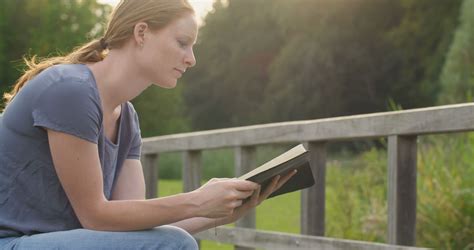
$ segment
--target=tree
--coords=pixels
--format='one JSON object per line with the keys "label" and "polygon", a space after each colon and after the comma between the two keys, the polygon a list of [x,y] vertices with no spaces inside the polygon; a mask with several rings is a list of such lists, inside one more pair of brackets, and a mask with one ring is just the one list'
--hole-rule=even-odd
{"label": "tree", "polygon": [[191,85],[185,87],[185,99],[188,113],[195,129],[204,129],[288,120],[308,119],[385,111],[394,103],[404,108],[411,108],[434,105],[439,89],[439,76],[457,21],[461,0],[446,1],[442,0],[352,0],[231,0],[216,2],[214,12],[206,18],[196,50],[198,65],[186,79]]}
{"label": "tree", "polygon": [[[75,47],[103,34],[106,19],[111,10],[111,6],[97,3],[96,0],[0,0],[1,5],[0,16],[0,31],[2,35],[0,42],[0,89],[2,93],[8,90],[20,75],[24,65],[22,60],[23,56],[37,55],[43,57],[68,53]],[[166,91],[155,88],[150,88],[134,101],[141,122],[142,136],[145,137],[169,133],[181,132],[189,129],[187,123],[182,114],[183,107],[181,89],[173,91]]]}
{"label": "tree", "polygon": [[404,108],[411,108],[434,105],[440,90],[440,74],[455,30],[458,24],[459,11],[462,0],[403,0],[399,1],[404,9],[404,15],[399,26],[390,32],[389,37],[394,45],[394,53],[397,54],[400,71],[397,78],[392,82],[391,96],[393,100]]}
{"label": "tree", "polygon": [[449,50],[446,61],[443,68],[441,78],[442,90],[439,99],[439,103],[442,104],[471,101],[474,94],[474,0],[464,0],[461,11],[460,20],[460,24],[456,31],[455,36]]}
{"label": "tree", "polygon": [[60,54],[68,52],[77,46],[102,33],[103,24],[108,14],[111,10],[111,6],[97,3],[96,0],[18,0],[14,1],[6,0],[0,0],[0,32],[1,36],[0,43],[0,89],[3,94],[16,80],[20,76],[23,65],[22,59],[24,56],[37,55],[41,57]]}
{"label": "tree", "polygon": [[400,12],[396,2],[392,1],[365,0],[351,1],[315,1],[299,0],[291,2],[282,2],[277,11],[287,15],[280,15],[280,24],[286,35],[285,45],[278,56],[271,65],[271,78],[265,95],[266,99],[266,109],[271,111],[271,121],[306,119],[346,115],[358,113],[365,113],[383,110],[388,93],[388,88],[396,66],[393,56],[389,52],[391,47],[384,37],[386,31],[394,27],[398,23]]}
{"label": "tree", "polygon": [[184,78],[189,85],[185,86],[185,100],[188,108],[187,112],[191,118],[195,129],[206,129],[250,124],[260,120],[261,108],[265,87],[269,77],[268,68],[272,60],[278,53],[281,35],[272,16],[271,10],[268,6],[269,1],[261,0],[239,0],[235,1],[229,1],[227,5],[220,1],[215,2],[214,11],[205,18],[205,26],[201,28],[198,42],[195,51],[198,64]]}
{"label": "tree", "polygon": [[146,137],[190,131],[189,122],[184,115],[184,105],[182,97],[182,83],[172,90],[152,86],[147,89],[139,96],[133,100],[134,107],[140,115],[139,118],[142,137]]}

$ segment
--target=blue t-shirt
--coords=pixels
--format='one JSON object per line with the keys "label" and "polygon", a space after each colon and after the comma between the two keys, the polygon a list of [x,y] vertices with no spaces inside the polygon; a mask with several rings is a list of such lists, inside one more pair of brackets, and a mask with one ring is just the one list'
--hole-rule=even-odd
{"label": "blue t-shirt", "polygon": [[53,66],[43,71],[26,84],[6,108],[0,120],[0,237],[17,236],[82,228],[60,183],[54,168],[45,128],[73,135],[98,145],[98,150],[103,176],[104,194],[109,200],[119,172],[126,159],[139,159],[140,155],[141,139],[138,118],[132,104],[128,102],[122,105],[116,144],[110,141],[104,134],[102,109],[98,90],[92,73],[87,66],[79,64]]}

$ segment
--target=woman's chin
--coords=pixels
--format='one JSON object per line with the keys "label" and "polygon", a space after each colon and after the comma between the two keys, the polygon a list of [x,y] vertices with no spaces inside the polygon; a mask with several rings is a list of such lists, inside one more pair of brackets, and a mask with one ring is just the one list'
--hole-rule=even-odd
{"label": "woman's chin", "polygon": [[167,89],[171,89],[176,87],[177,83],[177,80],[173,81],[167,82],[158,83],[154,83],[154,85]]}

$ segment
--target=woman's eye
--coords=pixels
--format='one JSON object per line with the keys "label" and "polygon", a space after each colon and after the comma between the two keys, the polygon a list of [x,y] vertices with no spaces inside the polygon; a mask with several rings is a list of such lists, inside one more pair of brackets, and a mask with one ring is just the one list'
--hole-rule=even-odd
{"label": "woman's eye", "polygon": [[182,48],[186,47],[187,46],[186,42],[180,41],[178,41],[179,46]]}

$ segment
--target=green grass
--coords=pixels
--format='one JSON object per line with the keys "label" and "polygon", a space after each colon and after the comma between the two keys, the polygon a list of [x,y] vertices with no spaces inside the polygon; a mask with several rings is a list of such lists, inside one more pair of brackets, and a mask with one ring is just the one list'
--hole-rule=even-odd
{"label": "green grass", "polygon": [[[417,245],[439,249],[470,249],[474,244],[474,133],[466,134],[423,137],[419,138],[418,156],[417,203]],[[329,155],[326,182],[326,235],[330,237],[377,242],[386,242],[387,214],[387,155],[385,150],[374,148],[356,156],[340,155]],[[300,192],[296,192],[267,200],[257,208],[257,229],[294,233],[299,233],[300,223]],[[181,181],[171,180],[160,180],[159,185],[160,196],[175,194],[183,191]],[[221,249],[234,249],[229,245],[224,245],[213,242],[202,241],[202,250]],[[233,166],[230,152],[225,152],[216,158],[219,166]],[[259,150],[264,153],[257,157],[259,162],[272,157],[284,148]],[[212,155],[207,158],[204,162],[212,163]]]}

